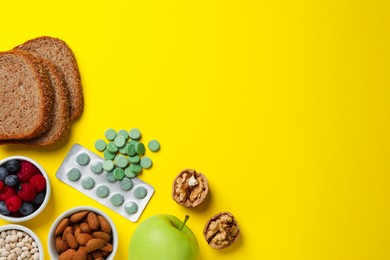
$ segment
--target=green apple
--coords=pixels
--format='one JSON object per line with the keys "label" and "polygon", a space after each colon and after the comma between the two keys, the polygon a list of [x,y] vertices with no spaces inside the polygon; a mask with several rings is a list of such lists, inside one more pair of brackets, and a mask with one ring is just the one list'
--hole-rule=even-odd
{"label": "green apple", "polygon": [[130,241],[129,254],[129,260],[197,260],[199,257],[199,248],[197,240],[190,228],[185,225],[189,217],[187,216],[183,222],[174,216],[167,214],[159,214],[150,217],[141,222],[135,231]]}

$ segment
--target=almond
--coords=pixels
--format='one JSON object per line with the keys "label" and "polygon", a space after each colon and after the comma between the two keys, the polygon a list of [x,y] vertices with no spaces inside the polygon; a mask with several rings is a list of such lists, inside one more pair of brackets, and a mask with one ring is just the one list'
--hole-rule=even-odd
{"label": "almond", "polygon": [[57,226],[54,233],[55,236],[60,235],[64,231],[67,226],[69,226],[70,222],[69,218],[65,218],[61,220]]}
{"label": "almond", "polygon": [[99,249],[102,251],[105,252],[112,252],[113,248],[113,247],[111,243],[108,243]]}
{"label": "almond", "polygon": [[99,231],[95,231],[97,232],[93,232],[92,235],[95,238],[100,238],[106,240],[107,242],[111,239],[111,235],[105,232]]}
{"label": "almond", "polygon": [[100,225],[99,220],[97,216],[94,212],[89,212],[87,216],[87,221],[89,225],[92,230],[96,230],[98,229]]}
{"label": "almond", "polygon": [[80,228],[83,233],[86,233],[90,234],[92,232],[91,228],[88,223],[84,222],[80,224]]}
{"label": "almond", "polygon": [[89,234],[85,233],[81,233],[79,234],[75,237],[78,244],[81,245],[86,245],[89,240],[93,239],[93,236]]}
{"label": "almond", "polygon": [[73,256],[73,260],[87,260],[88,256],[88,254],[84,247],[80,247],[77,251],[75,255]]}
{"label": "almond", "polygon": [[77,212],[72,215],[71,214],[70,220],[72,223],[76,223],[81,221],[86,217],[89,212],[90,211],[79,211],[81,212]]}
{"label": "almond", "polygon": [[67,250],[59,255],[59,256],[58,260],[72,260],[73,256],[76,254],[76,250],[72,249],[69,249]]}
{"label": "almond", "polygon": [[66,236],[66,241],[70,248],[77,249],[79,245],[77,241],[76,240],[76,239],[73,234],[69,233]]}
{"label": "almond", "polygon": [[76,240],[78,236],[81,232],[82,234],[81,229],[80,227],[74,227],[74,231],[75,229],[74,234],[76,238]]}
{"label": "almond", "polygon": [[98,219],[100,224],[101,230],[108,233],[111,233],[111,226],[109,222],[103,217],[99,215],[98,214]]}
{"label": "almond", "polygon": [[69,245],[65,242],[67,241],[62,240],[60,236],[57,236],[55,239],[55,248],[57,253],[61,253],[67,250],[68,248],[69,250]]}
{"label": "almond", "polygon": [[64,230],[62,234],[62,240],[66,240],[66,235],[69,233],[73,234],[74,232],[73,227],[71,226],[67,226]]}
{"label": "almond", "polygon": [[92,252],[101,248],[107,243],[105,240],[98,238],[93,238],[88,241],[85,248],[88,253],[91,252]]}

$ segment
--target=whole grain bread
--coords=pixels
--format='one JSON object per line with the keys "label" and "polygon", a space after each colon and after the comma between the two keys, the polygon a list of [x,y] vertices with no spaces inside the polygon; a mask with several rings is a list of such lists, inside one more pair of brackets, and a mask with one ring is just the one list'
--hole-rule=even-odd
{"label": "whole grain bread", "polygon": [[42,36],[28,41],[14,48],[16,49],[25,50],[37,57],[51,61],[56,67],[60,73],[68,89],[70,104],[70,120],[73,120],[77,118],[82,114],[84,107],[84,101],[79,70],[73,51],[70,48],[65,42],[59,39],[47,36]]}
{"label": "whole grain bread", "polygon": [[53,108],[53,89],[48,75],[41,60],[26,52],[9,51],[0,53],[0,140],[19,139],[27,139],[36,137],[47,131],[52,126]]}
{"label": "whole grain bread", "polygon": [[53,113],[53,117],[52,126],[45,132],[39,136],[31,139],[18,140],[16,139],[8,140],[4,141],[0,141],[0,143],[5,144],[21,144],[37,146],[46,146],[54,144],[58,142],[64,138],[68,134],[69,130],[69,115],[70,111],[69,98],[68,91],[63,80],[55,66],[51,62],[47,60],[42,60],[45,69],[49,76],[51,84],[53,88],[54,94]]}

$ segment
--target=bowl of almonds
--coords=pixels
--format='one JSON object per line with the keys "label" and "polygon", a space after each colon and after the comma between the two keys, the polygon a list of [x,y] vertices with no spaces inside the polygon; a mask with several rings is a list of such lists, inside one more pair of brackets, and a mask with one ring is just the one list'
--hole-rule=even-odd
{"label": "bowl of almonds", "polygon": [[106,213],[96,208],[85,206],[81,206],[69,210],[61,214],[54,222],[49,232],[48,243],[48,247],[51,259],[78,259],[82,260],[91,259],[105,259],[110,260],[114,259],[115,254],[118,247],[118,236],[116,228],[113,222]]}

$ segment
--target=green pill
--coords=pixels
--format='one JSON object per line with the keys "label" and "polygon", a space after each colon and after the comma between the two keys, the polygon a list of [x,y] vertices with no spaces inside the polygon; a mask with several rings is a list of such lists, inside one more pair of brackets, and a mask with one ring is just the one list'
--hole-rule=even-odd
{"label": "green pill", "polygon": [[129,165],[125,170],[125,174],[128,178],[132,178],[136,177],[137,174],[132,171]]}
{"label": "green pill", "polygon": [[96,190],[96,195],[101,198],[105,198],[109,195],[110,191],[110,190],[107,185],[103,185],[99,186]]}
{"label": "green pill", "polygon": [[112,204],[112,205],[116,206],[120,206],[122,205],[124,201],[124,197],[120,194],[116,193],[118,194],[114,194],[110,199],[110,200]]}
{"label": "green pill", "polygon": [[119,148],[119,153],[124,154],[122,155],[127,155],[126,149],[126,145],[123,147]]}
{"label": "green pill", "polygon": [[103,163],[102,163],[99,161],[94,161],[93,163],[92,161],[90,168],[92,172],[96,174],[100,174],[103,170]]}
{"label": "green pill", "polygon": [[142,168],[148,169],[151,168],[152,164],[152,160],[148,157],[144,156],[146,157],[144,157],[140,160],[140,164]]}
{"label": "green pill", "polygon": [[136,153],[135,146],[135,144],[133,143],[129,143],[126,147],[126,151],[129,156],[132,156],[136,155],[137,151]]}
{"label": "green pill", "polygon": [[118,131],[118,135],[120,135],[124,137],[126,141],[129,137],[129,133],[125,130],[123,129]]}
{"label": "green pill", "polygon": [[130,170],[136,174],[138,174],[142,172],[142,168],[141,165],[137,164],[131,164],[130,166]]}
{"label": "green pill", "polygon": [[90,161],[90,156],[89,158],[88,154],[84,153],[79,154],[76,158],[76,161],[79,165],[83,166],[88,165]]}
{"label": "green pill", "polygon": [[125,174],[123,169],[121,168],[115,168],[115,170],[113,172],[114,178],[117,180],[122,180],[124,178]]}
{"label": "green pill", "polygon": [[117,181],[118,180],[114,177],[113,172],[107,172],[105,177],[108,182],[113,183]]}
{"label": "green pill", "polygon": [[81,174],[80,170],[76,168],[72,168],[72,169],[68,171],[67,176],[67,177],[70,181],[74,182],[79,180],[81,176]]}
{"label": "green pill", "polygon": [[114,140],[117,135],[116,131],[115,130],[110,128],[111,129],[107,129],[105,133],[105,136],[107,140],[112,141]]}
{"label": "green pill", "polygon": [[95,147],[97,151],[103,152],[106,148],[106,142],[104,140],[100,139],[95,142]]}
{"label": "green pill", "polygon": [[134,191],[134,196],[139,199],[142,199],[146,197],[147,193],[147,191],[145,187],[141,186],[139,187],[137,187]]}
{"label": "green pill", "polygon": [[121,135],[118,135],[114,140],[114,144],[119,148],[124,147],[126,143],[126,139]]}
{"label": "green pill", "polygon": [[83,188],[89,190],[93,188],[94,188],[95,184],[95,182],[93,178],[89,177],[86,177],[81,180],[81,184]]}
{"label": "green pill", "polygon": [[115,165],[111,160],[107,160],[103,162],[103,169],[108,172],[110,172],[114,170],[115,166]]}
{"label": "green pill", "polygon": [[131,190],[133,186],[133,182],[130,178],[126,177],[124,178],[120,181],[120,186],[122,190],[127,191]]}
{"label": "green pill", "polygon": [[125,168],[128,164],[128,159],[123,155],[120,154],[116,156],[115,159],[115,163],[118,167],[123,168]]}
{"label": "green pill", "polygon": [[130,156],[128,159],[130,163],[134,164],[138,164],[140,161],[140,157],[137,155],[133,156]]}
{"label": "green pill", "polygon": [[125,210],[127,214],[131,215],[135,214],[138,210],[138,206],[135,202],[131,201],[127,201],[129,202],[126,202],[125,206]]}
{"label": "green pill", "polygon": [[141,132],[138,130],[140,129],[134,128],[130,130],[129,135],[131,139],[136,140],[140,139],[141,135]]}
{"label": "green pill", "polygon": [[109,142],[107,145],[107,148],[106,149],[111,153],[116,154],[114,153],[118,152],[118,148],[113,142]]}
{"label": "green pill", "polygon": [[145,153],[145,147],[143,143],[142,142],[138,142],[135,146],[135,150],[137,154],[142,155]]}
{"label": "green pill", "polygon": [[153,152],[157,152],[160,148],[160,143],[156,140],[151,140],[150,142],[149,140],[148,146],[149,150]]}
{"label": "green pill", "polygon": [[104,159],[109,160],[113,160],[115,157],[115,153],[112,153],[107,150],[109,149],[106,149],[103,153],[103,155]]}

